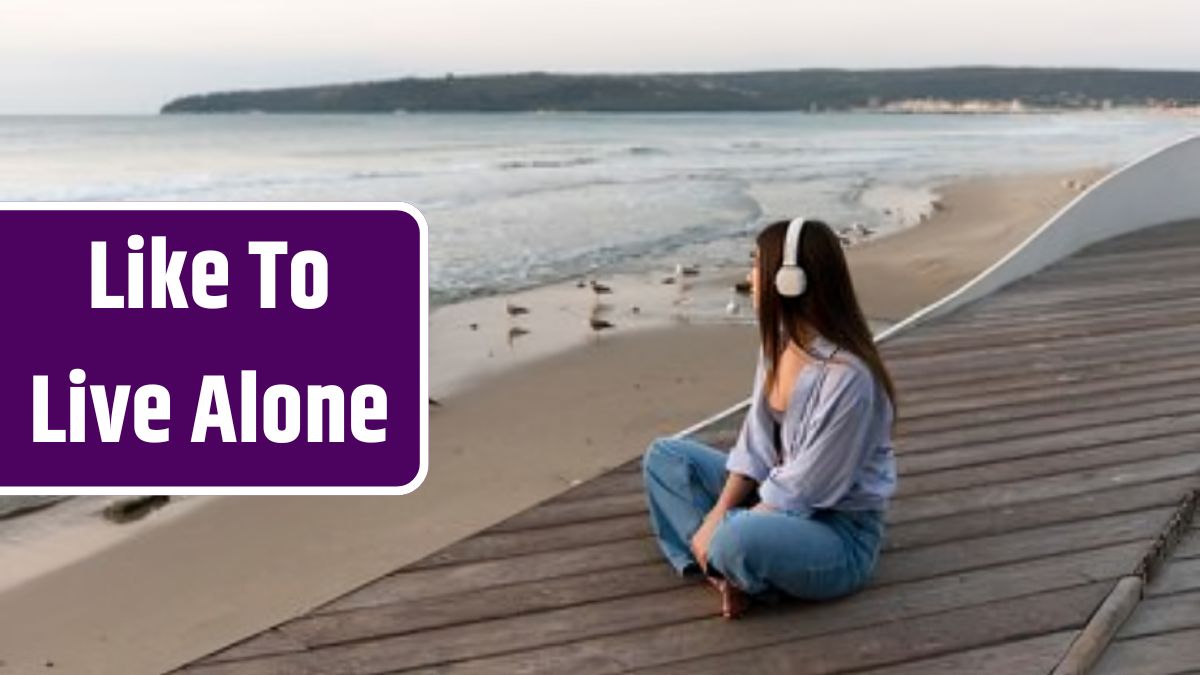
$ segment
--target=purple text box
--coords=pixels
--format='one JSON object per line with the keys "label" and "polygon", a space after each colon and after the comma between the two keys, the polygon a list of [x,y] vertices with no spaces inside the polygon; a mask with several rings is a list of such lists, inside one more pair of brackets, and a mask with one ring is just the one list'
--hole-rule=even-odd
{"label": "purple text box", "polygon": [[[424,328],[423,239],[419,214],[407,210],[313,209],[180,210],[143,205],[134,210],[0,210],[8,255],[0,270],[0,285],[7,297],[4,359],[0,365],[0,404],[6,412],[0,425],[1,486],[16,488],[39,486],[93,488],[102,486],[252,488],[343,488],[330,492],[379,492],[409,486],[423,477],[425,453],[422,336]],[[84,386],[103,385],[111,405],[117,385],[162,385],[170,393],[170,419],[151,426],[170,429],[168,443],[146,443],[135,436],[132,392],[119,442],[101,442],[91,393],[85,396],[86,442],[33,443],[34,375],[46,376],[49,429],[69,428],[70,371],[86,370]],[[128,240],[134,234],[144,237],[145,296],[143,309],[95,309],[91,307],[91,241],[107,242],[107,293],[126,295]],[[180,279],[189,307],[151,309],[151,237],[166,237],[167,250],[188,252]],[[203,376],[224,376],[239,442],[223,442],[217,429],[209,429],[204,442],[191,442]],[[290,302],[290,257],[303,250],[320,251],[329,263],[328,301],[318,309],[300,309]],[[278,384],[294,386],[300,396],[301,433],[295,441],[279,444],[265,439],[262,398],[267,387]],[[308,441],[306,390],[310,386],[338,385],[345,394],[345,441],[328,443],[329,417],[323,414],[325,442]],[[201,250],[221,251],[229,262],[229,285],[209,293],[227,292],[228,307],[209,310],[196,306],[191,292],[192,257]],[[351,396],[356,386],[379,386],[387,393],[386,419],[366,423],[387,433],[385,442],[361,443],[351,431]],[[248,252],[250,241],[287,241],[288,254],[275,259],[276,309],[260,308],[260,258]],[[241,373],[244,369],[257,371],[256,442],[241,442]]]}

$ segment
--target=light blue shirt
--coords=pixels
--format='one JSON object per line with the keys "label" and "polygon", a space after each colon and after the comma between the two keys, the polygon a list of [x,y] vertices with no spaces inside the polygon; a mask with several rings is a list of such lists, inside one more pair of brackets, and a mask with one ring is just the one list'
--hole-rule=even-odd
{"label": "light blue shirt", "polygon": [[819,335],[813,340],[809,354],[816,358],[798,373],[781,426],[782,462],[778,460],[772,415],[765,390],[765,365],[761,351],[756,372],[751,405],[738,438],[726,461],[726,469],[757,481],[760,500],[774,509],[806,515],[820,508],[852,511],[883,510],[897,483],[891,432],[894,411],[885,390],[862,359]]}

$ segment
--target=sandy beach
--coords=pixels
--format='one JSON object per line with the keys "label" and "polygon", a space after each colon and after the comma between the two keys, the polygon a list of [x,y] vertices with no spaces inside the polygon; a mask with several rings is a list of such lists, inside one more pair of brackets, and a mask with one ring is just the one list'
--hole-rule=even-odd
{"label": "sandy beach", "polygon": [[[745,398],[751,384],[756,336],[747,302],[730,314],[731,286],[746,270],[706,268],[686,277],[665,266],[661,274],[597,278],[614,292],[605,294],[575,282],[442,308],[431,318],[431,373],[437,405],[430,409],[431,464],[429,478],[416,493],[403,497],[204,497],[175,502],[132,525],[118,526],[99,520],[86,501],[49,507],[36,518],[59,518],[61,526],[49,529],[22,524],[22,536],[0,536],[0,673],[161,673],[321,603],[639,455],[653,437],[673,433]],[[938,187],[939,209],[929,221],[847,249],[855,284],[867,315],[878,328],[895,322],[953,290],[998,259],[1107,170],[1083,169],[1064,173],[974,178]],[[592,319],[613,323],[613,329],[593,330]]]}

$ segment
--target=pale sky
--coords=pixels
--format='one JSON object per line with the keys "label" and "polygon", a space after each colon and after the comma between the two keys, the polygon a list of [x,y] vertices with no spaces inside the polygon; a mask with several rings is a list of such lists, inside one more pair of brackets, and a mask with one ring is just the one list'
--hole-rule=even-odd
{"label": "pale sky", "polygon": [[527,71],[595,72],[735,70],[822,67],[874,68],[975,64],[1200,69],[1200,2],[1194,0],[610,0],[19,0],[0,0],[0,113],[152,113],[174,96],[218,90],[312,84],[405,76]]}

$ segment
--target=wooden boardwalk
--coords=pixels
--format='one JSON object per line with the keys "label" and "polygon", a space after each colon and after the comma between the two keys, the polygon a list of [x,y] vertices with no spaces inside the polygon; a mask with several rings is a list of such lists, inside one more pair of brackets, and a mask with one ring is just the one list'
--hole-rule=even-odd
{"label": "wooden boardwalk", "polygon": [[[716,618],[717,601],[710,589],[675,577],[649,537],[638,459],[314,610],[184,668],[189,675],[304,675],[408,673],[753,673],[994,674],[1049,673],[1118,577],[1132,573],[1185,494],[1200,481],[1200,222],[1164,226],[1100,243],[1035,275],[882,345],[902,396],[897,448],[902,483],[889,515],[888,539],[876,578],[865,591],[841,601],[757,607],[736,623]],[[1179,601],[1166,619],[1138,618],[1106,658],[1119,664],[1149,650],[1199,644],[1196,537],[1191,538],[1142,611],[1145,617]],[[741,423],[738,414],[697,435],[727,448]]]}

